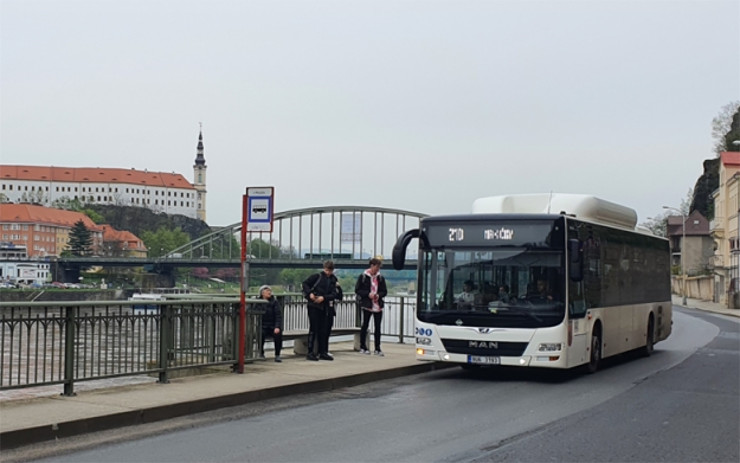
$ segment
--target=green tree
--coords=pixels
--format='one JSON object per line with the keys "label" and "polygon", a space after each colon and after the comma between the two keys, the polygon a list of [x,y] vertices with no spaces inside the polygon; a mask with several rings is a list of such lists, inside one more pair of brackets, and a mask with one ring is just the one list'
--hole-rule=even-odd
{"label": "green tree", "polygon": [[82,205],[78,199],[72,199],[68,196],[64,196],[53,201],[51,207],[58,209],[75,211],[79,211],[82,209]]}
{"label": "green tree", "polygon": [[88,216],[91,220],[97,224],[104,223],[105,220],[103,216],[94,210],[90,209],[82,209],[81,212]]}
{"label": "green tree", "polygon": [[[274,259],[286,258],[290,257],[290,251],[281,249],[279,246],[270,243],[261,239],[253,239],[248,244],[247,253],[255,258]],[[261,269],[259,273],[253,273],[249,284],[277,284],[285,281],[280,268],[268,268]],[[294,288],[295,281],[292,280],[287,284]],[[309,270],[306,276],[313,272]],[[302,281],[298,282],[298,287]]]}
{"label": "green tree", "polygon": [[[310,275],[317,272],[318,270],[293,268],[285,268],[279,272],[279,282],[285,286],[286,290],[290,291],[301,292],[301,283]],[[346,287],[342,289],[346,292]]]}
{"label": "green tree", "polygon": [[78,257],[90,255],[92,250],[92,246],[93,242],[91,233],[82,220],[78,220],[73,226],[69,234],[69,239],[66,250],[68,250],[70,255]]}
{"label": "green tree", "polygon": [[178,227],[174,230],[164,227],[160,227],[155,232],[149,231],[142,232],[141,238],[148,250],[148,257],[162,257],[174,249],[184,245],[190,242],[190,237]]}

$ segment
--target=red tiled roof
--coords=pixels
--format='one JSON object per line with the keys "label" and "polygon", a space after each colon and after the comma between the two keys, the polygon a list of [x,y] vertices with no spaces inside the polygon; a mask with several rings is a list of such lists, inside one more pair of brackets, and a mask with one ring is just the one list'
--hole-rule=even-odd
{"label": "red tiled roof", "polygon": [[146,251],[146,248],[142,240],[132,233],[125,230],[118,230],[109,225],[105,224],[106,225],[101,225],[103,229],[103,241],[107,241],[124,242],[128,244],[130,250],[139,250]]}
{"label": "red tiled roof", "polygon": [[87,215],[78,212],[63,210],[28,204],[0,204],[0,222],[7,223],[51,224],[72,227],[77,221],[82,220],[86,227],[91,231],[102,232],[103,228],[97,225]]}
{"label": "red tiled roof", "polygon": [[65,182],[74,182],[83,183],[87,182],[102,183],[124,183],[157,187],[194,189],[193,185],[180,174],[172,173],[142,171],[133,169],[111,168],[80,168],[45,166],[7,165],[0,165],[0,179]]}
{"label": "red tiled roof", "polygon": [[722,152],[720,155],[722,164],[727,165],[740,166],[740,152],[736,152],[732,151],[733,152]]}

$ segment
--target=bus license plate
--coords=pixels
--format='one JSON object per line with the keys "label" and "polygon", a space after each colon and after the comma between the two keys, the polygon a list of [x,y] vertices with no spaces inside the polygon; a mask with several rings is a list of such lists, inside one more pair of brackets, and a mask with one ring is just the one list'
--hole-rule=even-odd
{"label": "bus license plate", "polygon": [[475,364],[496,365],[500,365],[500,357],[496,356],[481,356],[469,355],[468,359],[468,363]]}

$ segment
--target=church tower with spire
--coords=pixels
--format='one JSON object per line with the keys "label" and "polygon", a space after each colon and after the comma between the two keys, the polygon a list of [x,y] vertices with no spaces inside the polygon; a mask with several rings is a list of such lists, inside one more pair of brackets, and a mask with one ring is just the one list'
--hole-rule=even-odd
{"label": "church tower with spire", "polygon": [[202,123],[200,123],[200,130],[197,148],[197,153],[194,166],[194,181],[193,185],[197,192],[197,196],[196,200],[197,204],[197,212],[198,218],[205,222],[206,220],[206,171],[207,167],[205,164],[203,139],[202,130]]}

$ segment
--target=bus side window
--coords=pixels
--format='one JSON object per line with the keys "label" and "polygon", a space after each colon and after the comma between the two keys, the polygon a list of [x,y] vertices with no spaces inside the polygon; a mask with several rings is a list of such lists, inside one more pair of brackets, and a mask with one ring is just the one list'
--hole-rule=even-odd
{"label": "bus side window", "polygon": [[569,307],[570,313],[571,318],[583,318],[586,313],[586,305],[585,301],[581,299],[582,300],[575,300],[571,302]]}

